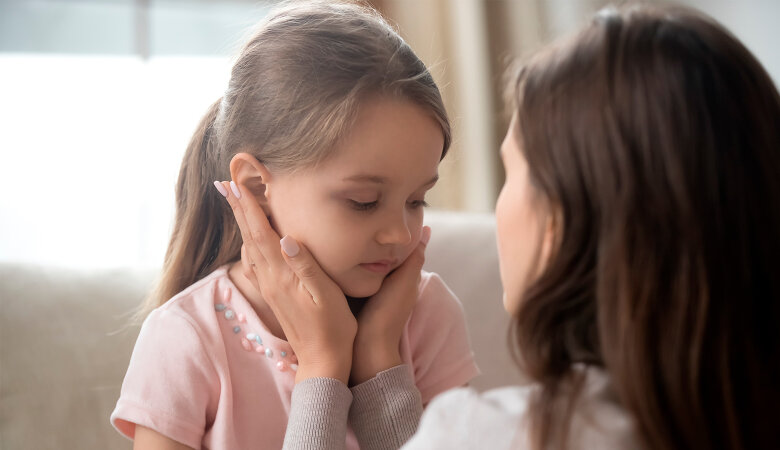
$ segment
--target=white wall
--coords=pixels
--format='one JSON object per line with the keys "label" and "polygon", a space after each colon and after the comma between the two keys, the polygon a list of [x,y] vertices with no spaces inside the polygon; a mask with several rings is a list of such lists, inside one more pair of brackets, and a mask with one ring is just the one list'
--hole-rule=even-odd
{"label": "white wall", "polygon": [[743,42],[754,54],[764,66],[772,77],[776,86],[780,85],[780,1],[776,0],[682,0],[685,4],[701,10],[708,14],[723,24]]}
{"label": "white wall", "polygon": [[[146,62],[132,56],[112,57],[0,54],[0,231],[0,262],[16,261],[78,267],[159,266],[166,248],[173,210],[173,187],[186,143],[206,107],[220,96],[226,85],[230,64],[228,58],[153,58]],[[780,0],[686,0],[689,4],[710,14],[727,26],[756,54],[778,84],[780,76]],[[566,7],[581,0],[549,0],[562,11],[559,26],[578,21]]]}

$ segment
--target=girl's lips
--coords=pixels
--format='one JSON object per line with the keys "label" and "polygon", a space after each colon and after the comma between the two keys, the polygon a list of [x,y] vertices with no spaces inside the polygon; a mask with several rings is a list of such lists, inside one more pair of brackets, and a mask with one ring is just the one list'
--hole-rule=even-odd
{"label": "girl's lips", "polygon": [[376,261],[378,262],[367,263],[363,263],[359,265],[369,271],[377,273],[386,274],[390,272],[394,267],[394,261]]}

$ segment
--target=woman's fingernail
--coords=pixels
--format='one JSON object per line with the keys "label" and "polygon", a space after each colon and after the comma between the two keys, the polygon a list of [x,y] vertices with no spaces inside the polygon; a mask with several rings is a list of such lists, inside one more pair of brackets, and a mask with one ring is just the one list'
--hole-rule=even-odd
{"label": "woman's fingernail", "polygon": [[297,243],[294,239],[289,236],[284,236],[280,241],[281,246],[283,250],[287,255],[291,257],[295,257],[299,252],[299,247]]}
{"label": "woman's fingernail", "polygon": [[238,187],[234,181],[230,181],[230,186],[233,193],[236,197],[240,199],[241,195],[241,194]]}
{"label": "woman's fingernail", "polygon": [[429,241],[431,234],[431,228],[427,226],[426,225],[423,229],[420,241],[425,245],[427,245]]}
{"label": "woman's fingernail", "polygon": [[223,185],[218,181],[214,181],[214,185],[219,192],[223,197],[227,197],[228,195],[228,193]]}

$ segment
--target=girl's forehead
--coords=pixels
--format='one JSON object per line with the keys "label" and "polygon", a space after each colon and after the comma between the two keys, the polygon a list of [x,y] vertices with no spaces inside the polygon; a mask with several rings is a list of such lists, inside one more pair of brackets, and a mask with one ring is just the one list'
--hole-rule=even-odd
{"label": "girl's forehead", "polygon": [[[389,186],[401,184],[408,184],[405,182],[414,182],[416,178],[413,173],[401,174],[401,178],[390,177],[372,174],[368,172],[362,172],[354,175],[345,177],[339,180],[341,183],[350,184],[374,186]],[[439,178],[438,173],[434,173],[434,175],[419,183],[419,187],[431,187],[436,184]]]}
{"label": "girl's forehead", "polygon": [[334,160],[327,164],[322,165],[315,173],[319,176],[341,185],[365,187],[388,187],[413,185],[417,188],[435,184],[438,180],[438,159],[429,162],[423,159],[415,160],[400,158],[389,163],[369,158],[360,161],[353,159],[346,158],[339,160]]}
{"label": "girl's forehead", "polygon": [[423,108],[409,101],[394,99],[381,99],[365,104],[361,109],[350,132],[337,143],[332,153],[317,166],[315,172],[326,176],[336,181],[345,183],[386,185],[415,183],[419,185],[427,184],[437,177],[438,167],[443,149],[444,137],[439,123]]}

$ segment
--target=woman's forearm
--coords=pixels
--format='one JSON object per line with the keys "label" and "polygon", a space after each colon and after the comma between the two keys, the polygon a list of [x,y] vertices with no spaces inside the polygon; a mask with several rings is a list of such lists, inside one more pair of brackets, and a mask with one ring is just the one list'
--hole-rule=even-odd
{"label": "woman's forearm", "polygon": [[410,368],[405,365],[400,365],[379,373],[373,378],[350,389],[340,381],[328,378],[311,378],[297,384],[293,391],[290,413],[284,443],[284,450],[344,449],[348,419],[362,449],[398,449],[415,433],[423,410],[420,393],[415,384]]}
{"label": "woman's forearm", "polygon": [[349,421],[362,450],[398,449],[413,436],[417,429],[423,410],[421,396],[415,384],[411,369],[406,365],[400,365],[379,373],[373,378],[352,388],[353,401],[349,413]]}
{"label": "woman's forearm", "polygon": [[291,407],[283,446],[283,450],[298,450],[341,449],[345,448],[348,413],[352,402],[352,394],[347,386],[341,381],[330,378],[309,378],[296,385],[292,393]]}

